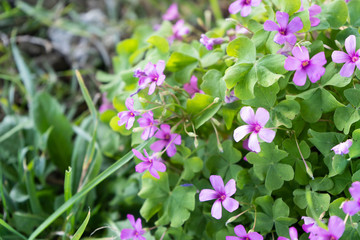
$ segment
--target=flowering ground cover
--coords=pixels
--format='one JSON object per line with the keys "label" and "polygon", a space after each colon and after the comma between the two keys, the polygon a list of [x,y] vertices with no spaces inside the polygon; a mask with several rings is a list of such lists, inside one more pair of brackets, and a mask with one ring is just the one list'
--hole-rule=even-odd
{"label": "flowering ground cover", "polygon": [[[45,215],[40,224],[27,233],[34,240],[62,215],[67,215],[62,230],[76,240],[88,231],[90,240],[105,236],[114,239],[194,239],[259,240],[263,239],[318,240],[359,239],[360,183],[360,83],[360,0],[311,1],[301,0],[248,0],[222,1],[210,0],[195,20],[186,16],[187,11],[197,12],[193,4],[180,1],[169,3],[158,21],[135,24],[132,35],[116,44],[116,55],[112,58],[113,74],[99,69],[96,75],[102,95],[102,106],[96,107],[80,72],[75,71],[77,81],[90,113],[88,120],[92,127],[85,132],[77,127],[73,128],[89,140],[83,144],[86,159],[79,165],[71,165],[84,170],[74,178],[70,170],[65,171],[64,198],[51,215]],[[50,141],[52,132],[67,129],[50,124],[45,128],[40,117],[40,123],[34,123]],[[7,232],[23,237],[24,232],[11,222],[4,221],[1,225]],[[35,93],[35,107],[30,106],[33,115],[38,114],[36,106],[53,99],[47,95]],[[92,160],[107,155],[121,157],[112,163]],[[33,209],[41,212],[38,199],[23,200]],[[113,148],[108,152],[101,147],[104,143],[121,148],[121,155]],[[25,174],[32,181],[25,186],[27,191],[35,191],[34,179]],[[53,114],[62,120],[61,110],[55,109]],[[70,165],[62,162],[57,168],[64,170]],[[100,203],[95,199],[110,200],[110,204]],[[72,184],[77,187],[77,191],[65,187]],[[90,207],[87,216],[84,211],[85,204]]]}

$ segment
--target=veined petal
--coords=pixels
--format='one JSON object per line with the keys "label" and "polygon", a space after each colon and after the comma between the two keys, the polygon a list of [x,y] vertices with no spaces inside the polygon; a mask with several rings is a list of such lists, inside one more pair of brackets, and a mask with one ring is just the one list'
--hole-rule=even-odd
{"label": "veined petal", "polygon": [[148,95],[152,95],[154,92],[156,87],[156,83],[154,82],[152,82],[149,87]]}
{"label": "veined petal", "polygon": [[302,46],[301,47],[297,46],[296,46],[292,49],[292,53],[294,56],[295,57],[301,61],[304,61],[309,60],[309,53],[306,47]]}
{"label": "veined petal", "polygon": [[351,61],[351,59],[349,55],[344,52],[340,51],[334,51],[332,54],[332,61],[336,63],[344,63],[350,61]]}
{"label": "veined petal", "polygon": [[345,46],[347,53],[351,56],[353,56],[355,54],[356,48],[356,37],[354,35],[350,35],[350,36],[346,38],[345,42]]}
{"label": "veined petal", "polygon": [[266,142],[270,143],[272,142],[274,138],[276,133],[274,133],[276,132],[270,129],[262,128],[258,133],[260,138]]}
{"label": "veined petal", "polygon": [[248,236],[250,240],[263,240],[263,238],[259,233],[255,232],[252,232],[248,233]]}
{"label": "veined petal", "polygon": [[155,168],[151,166],[150,165],[149,170],[150,174],[154,177],[158,179],[160,178],[160,177]]}
{"label": "veined petal", "polygon": [[239,240],[239,238],[235,236],[226,236],[226,240]]}
{"label": "veined petal", "polygon": [[166,165],[160,161],[153,161],[153,168],[160,172],[165,172],[166,170]]}
{"label": "veined petal", "polygon": [[129,221],[133,228],[135,228],[136,224],[135,226],[135,219],[133,215],[131,214],[127,214],[127,217]]}
{"label": "veined petal", "polygon": [[348,62],[344,64],[340,71],[340,75],[344,77],[351,77],[355,69],[356,64],[352,62]]}
{"label": "veined petal", "polygon": [[138,158],[143,161],[147,161],[147,160],[138,150],[134,149],[132,149],[133,154]]}
{"label": "veined petal", "polygon": [[287,33],[294,33],[301,30],[303,28],[303,24],[300,17],[294,17],[287,26]]}
{"label": "veined petal", "polygon": [[321,7],[318,5],[315,4],[313,5],[312,6],[308,8],[309,14],[311,16],[313,16],[321,13],[322,11]]}
{"label": "veined petal", "polygon": [[340,217],[336,216],[331,216],[329,220],[328,226],[329,232],[330,233],[339,239],[342,235],[345,229],[345,224],[343,220]]}
{"label": "veined petal", "polygon": [[249,140],[248,147],[253,151],[259,153],[261,151],[259,143],[257,136],[257,134],[256,133],[252,133],[249,138]]}
{"label": "veined petal", "polygon": [[201,190],[201,191],[199,195],[199,200],[200,202],[207,201],[211,200],[216,199],[218,198],[218,194],[215,190],[209,189],[205,189]]}
{"label": "veined petal", "polygon": [[326,64],[327,63],[324,52],[319,52],[321,53],[318,53],[311,58],[311,64],[320,65],[322,66]]}
{"label": "veined petal", "polygon": [[123,229],[122,231],[121,229],[120,238],[125,240],[127,239],[130,239],[134,237],[135,237],[136,231],[133,229]]}
{"label": "veined petal", "polygon": [[119,118],[118,125],[121,126],[126,123],[127,123],[129,118],[130,118],[129,112],[120,112],[118,115],[120,119]]}
{"label": "veined petal", "polygon": [[171,144],[167,146],[167,148],[166,152],[169,157],[171,157],[175,155],[177,150],[176,151],[176,147],[173,142],[172,144],[171,142]]}
{"label": "veined petal", "polygon": [[255,115],[253,109],[250,107],[246,106],[246,107],[241,108],[240,113],[240,115],[242,119],[245,123],[250,124],[250,125],[255,123]]}
{"label": "veined petal", "polygon": [[279,27],[274,21],[268,20],[264,23],[264,30],[269,31],[279,31],[280,28]]}
{"label": "veined petal", "polygon": [[235,14],[241,11],[242,7],[241,1],[239,0],[236,1],[230,4],[229,8],[228,10],[230,14]]}
{"label": "veined petal", "polygon": [[235,234],[240,237],[243,237],[247,235],[247,233],[243,225],[239,224],[241,225],[237,225],[234,229]]}
{"label": "veined petal", "polygon": [[288,24],[289,18],[289,17],[288,13],[284,12],[282,12],[278,11],[277,13],[276,11],[276,18],[281,28],[282,29],[286,29]]}
{"label": "veined petal", "polygon": [[210,178],[209,178],[212,185],[216,192],[220,193],[224,193],[225,191],[224,183],[223,182],[223,178],[222,180],[221,176],[215,175],[211,175]]}
{"label": "veined petal", "polygon": [[269,119],[269,112],[265,109],[261,107],[259,107],[256,112],[255,117],[255,122],[259,124],[262,127],[264,127],[268,121]]}
{"label": "veined petal", "polygon": [[289,233],[291,240],[299,239],[298,238],[298,233],[295,227],[290,227],[289,232]]}
{"label": "veined petal", "polygon": [[239,202],[232,198],[228,197],[227,196],[223,202],[222,200],[222,204],[227,211],[232,212],[239,208]]}
{"label": "veined petal", "polygon": [[358,201],[360,198],[360,182],[356,181],[357,182],[353,182],[351,188],[350,186],[349,191],[354,200]]}
{"label": "veined petal", "polygon": [[284,44],[286,41],[286,40],[285,36],[280,34],[281,33],[277,33],[274,37],[274,42],[280,45]]}
{"label": "veined petal", "polygon": [[128,110],[133,111],[134,110],[133,105],[134,105],[134,101],[133,98],[129,98],[131,97],[127,98],[125,102],[125,106],[126,106]]}
{"label": "veined petal", "polygon": [[213,205],[211,210],[211,214],[214,218],[219,219],[221,219],[222,215],[222,209],[221,202],[220,200],[216,200]]}
{"label": "veined petal", "polygon": [[299,69],[301,70],[297,70],[294,75],[293,80],[294,84],[298,86],[303,86],[305,84],[306,80],[306,71],[303,69]]}
{"label": "veined petal", "polygon": [[138,233],[139,232],[142,230],[142,223],[141,218],[138,218],[136,221],[135,225],[135,229]]}
{"label": "veined petal", "polygon": [[251,12],[251,10],[252,10],[250,5],[244,5],[241,11],[241,16],[244,17],[248,16]]}
{"label": "veined petal", "polygon": [[360,206],[357,201],[348,201],[343,204],[343,208],[342,208],[344,212],[345,213],[350,215],[351,216],[355,215],[356,213],[360,211]]}
{"label": "veined petal", "polygon": [[159,60],[156,65],[156,70],[158,74],[159,75],[163,75],[163,72],[165,68],[165,61],[163,60]]}
{"label": "veined petal", "polygon": [[238,142],[248,134],[251,132],[252,128],[250,125],[244,125],[239,127],[234,130],[234,134],[233,136],[235,141]]}
{"label": "veined petal", "polygon": [[135,117],[130,117],[127,122],[126,124],[126,128],[127,130],[131,129],[134,123],[135,119]]}
{"label": "veined petal", "polygon": [[155,68],[154,64],[153,64],[150,62],[148,62],[144,69],[145,74],[148,75],[149,75],[153,72]]}
{"label": "veined petal", "polygon": [[150,149],[155,152],[160,152],[168,143],[168,141],[164,140],[159,140],[157,141],[152,144],[151,143]]}
{"label": "veined petal", "polygon": [[311,82],[314,83],[318,81],[325,73],[325,68],[319,65],[314,65],[311,63],[305,70]]}
{"label": "veined petal", "polygon": [[138,164],[135,166],[135,168],[136,172],[141,173],[149,169],[151,165],[151,163],[147,162],[142,162]]}
{"label": "veined petal", "polygon": [[292,71],[300,69],[302,67],[301,62],[301,61],[296,58],[292,56],[289,56],[285,61],[285,63],[284,68],[288,71]]}
{"label": "veined petal", "polygon": [[314,27],[319,25],[320,23],[320,19],[315,17],[310,17],[311,28],[312,27]]}
{"label": "veined petal", "polygon": [[236,183],[234,179],[230,179],[225,186],[225,192],[226,196],[230,197],[231,196],[236,192]]}
{"label": "veined petal", "polygon": [[292,45],[295,45],[297,40],[296,36],[292,33],[288,33],[285,37],[285,41]]}

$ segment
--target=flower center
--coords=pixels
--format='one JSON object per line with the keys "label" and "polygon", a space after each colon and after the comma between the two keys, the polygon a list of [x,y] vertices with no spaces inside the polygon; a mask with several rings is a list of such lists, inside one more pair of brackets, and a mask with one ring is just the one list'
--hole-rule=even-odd
{"label": "flower center", "polygon": [[151,158],[149,158],[149,162],[152,163],[153,161],[153,159]]}
{"label": "flower center", "polygon": [[139,236],[139,233],[137,232],[135,232],[135,236]]}
{"label": "flower center", "polygon": [[155,76],[154,81],[157,81],[159,79],[156,77]]}
{"label": "flower center", "polygon": [[166,134],[164,138],[165,140],[169,140],[170,139],[170,135],[168,134]]}
{"label": "flower center", "polygon": [[219,197],[220,201],[224,201],[226,199],[226,195],[224,194],[223,194]]}
{"label": "flower center", "polygon": [[281,30],[278,32],[282,35],[286,35],[286,34],[285,30]]}
{"label": "flower center", "polygon": [[329,240],[336,240],[336,237],[332,236],[331,236]]}
{"label": "flower center", "polygon": [[130,114],[133,118],[134,115],[135,114],[131,112]]}
{"label": "flower center", "polygon": [[251,4],[251,0],[247,0],[244,2],[248,5],[250,5]]}
{"label": "flower center", "polygon": [[352,56],[352,62],[355,62],[359,60],[359,57],[358,56],[354,56],[353,58]]}
{"label": "flower center", "polygon": [[257,133],[261,130],[261,126],[257,124],[254,128],[254,132]]}
{"label": "flower center", "polygon": [[302,66],[305,67],[309,65],[309,60],[306,60],[302,62]]}

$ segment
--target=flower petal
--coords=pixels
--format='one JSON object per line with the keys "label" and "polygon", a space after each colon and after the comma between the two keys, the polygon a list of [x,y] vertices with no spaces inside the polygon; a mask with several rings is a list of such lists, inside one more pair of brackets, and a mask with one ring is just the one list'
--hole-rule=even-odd
{"label": "flower petal", "polygon": [[247,235],[247,233],[243,225],[239,224],[241,225],[237,225],[234,229],[235,234],[240,237],[243,237]]}
{"label": "flower petal", "polygon": [[296,240],[294,239],[298,239],[298,233],[295,227],[291,227],[289,230],[289,232],[290,238]]}
{"label": "flower petal", "polygon": [[320,65],[322,66],[326,64],[327,63],[324,52],[319,52],[321,53],[318,53],[311,58],[311,64]]}
{"label": "flower petal", "polygon": [[290,33],[285,36],[285,41],[292,45],[295,45],[297,40],[296,36],[292,33]]}
{"label": "flower petal", "polygon": [[226,236],[226,240],[239,240],[239,238],[235,236]]}
{"label": "flower petal", "polygon": [[225,192],[226,196],[230,197],[231,196],[236,192],[236,183],[234,179],[230,179],[225,186]]}
{"label": "flower petal", "polygon": [[251,6],[256,7],[254,6],[258,6],[261,2],[261,0],[251,0]]}
{"label": "flower petal", "polygon": [[276,132],[270,129],[262,128],[258,133],[260,138],[266,142],[270,143],[272,142],[274,138],[276,133],[274,133]]}
{"label": "flower petal", "polygon": [[259,143],[257,136],[257,134],[256,133],[252,133],[249,138],[249,141],[248,146],[252,151],[257,152],[257,153],[261,151]]}
{"label": "flower petal", "polygon": [[302,67],[301,62],[301,61],[296,58],[292,56],[289,56],[285,61],[284,68],[288,71],[292,71],[300,69]]}
{"label": "flower petal", "polygon": [[152,176],[158,179],[160,178],[160,177],[155,168],[151,166],[150,168],[149,166],[149,171]]}
{"label": "flower petal", "polygon": [[159,60],[156,65],[156,70],[159,75],[162,75],[165,68],[165,61],[163,60]]}
{"label": "flower petal", "polygon": [[168,141],[164,140],[159,140],[157,141],[152,144],[151,143],[150,149],[155,152],[160,152],[168,143]]}
{"label": "flower petal", "polygon": [[325,68],[321,66],[317,65],[313,65],[311,62],[310,66],[309,64],[305,70],[311,82],[314,83],[318,81],[325,73]]}
{"label": "flower petal", "polygon": [[177,150],[176,149],[176,145],[175,147],[174,143],[171,143],[167,148],[166,152],[169,157],[171,157],[175,155]]}
{"label": "flower petal", "polygon": [[244,17],[248,16],[251,12],[252,8],[251,10],[251,6],[247,5],[244,5],[241,11],[241,16]]}
{"label": "flower petal", "polygon": [[306,47],[302,46],[301,47],[297,46],[292,49],[292,53],[294,56],[295,57],[301,61],[305,61],[309,60],[309,53]]}
{"label": "flower petal", "polygon": [[250,125],[245,125],[241,126],[235,129],[234,132],[233,136],[235,141],[238,142],[242,139],[248,134],[251,132],[252,128]]}
{"label": "flower petal", "polygon": [[350,215],[351,216],[355,215],[356,213],[360,211],[360,206],[357,201],[348,201],[343,204],[343,208],[342,208],[344,212],[345,213]]}
{"label": "flower petal", "polygon": [[132,149],[133,154],[138,158],[143,161],[147,161],[147,160],[138,150],[134,149]]}
{"label": "flower petal", "polygon": [[231,14],[235,14],[241,11],[242,7],[241,1],[237,0],[239,1],[236,1],[231,4],[230,5],[228,9],[229,13]]}
{"label": "flower petal", "polygon": [[159,161],[153,161],[153,168],[160,172],[165,172],[166,170],[166,166],[163,162]]}
{"label": "flower petal", "polygon": [[343,220],[340,217],[336,216],[331,216],[329,220],[328,226],[329,232],[330,233],[339,239],[342,235],[345,229],[345,224]]}
{"label": "flower petal", "polygon": [[252,232],[248,233],[248,236],[250,240],[263,240],[263,238],[259,233],[255,232]]}
{"label": "flower petal", "polygon": [[311,17],[310,18],[311,27],[314,27],[319,25],[320,23],[320,19],[319,18]]}
{"label": "flower petal", "polygon": [[126,124],[126,128],[127,130],[131,129],[134,123],[135,119],[135,117],[130,117],[127,122]]}
{"label": "flower petal", "polygon": [[154,92],[156,88],[156,83],[154,82],[152,82],[149,87],[148,95],[152,95]]}
{"label": "flower petal", "polygon": [[301,30],[303,28],[303,24],[301,18],[299,17],[294,17],[287,26],[287,31],[285,32],[290,33],[294,33]]}
{"label": "flower petal", "polygon": [[122,231],[121,229],[120,238],[125,240],[126,239],[130,239],[135,237],[136,231],[133,229],[123,229]]}
{"label": "flower petal", "polygon": [[274,37],[274,42],[280,45],[284,44],[286,41],[285,36],[280,34],[281,33],[277,33]]}
{"label": "flower petal", "polygon": [[350,35],[350,36],[346,38],[345,42],[345,46],[347,53],[351,56],[353,56],[355,54],[356,48],[356,37],[354,35]]}
{"label": "flower petal", "polygon": [[131,214],[127,214],[127,217],[129,221],[133,228],[135,228],[135,219],[133,215]]}
{"label": "flower petal", "polygon": [[255,116],[255,120],[257,124],[258,123],[261,127],[264,127],[268,121],[269,119],[269,112],[265,109],[261,107],[259,107],[256,112]]}
{"label": "flower petal", "polygon": [[226,197],[222,203],[222,204],[227,211],[232,212],[239,208],[239,202],[236,200],[232,198],[228,197]]}
{"label": "flower petal", "polygon": [[133,111],[134,109],[133,108],[134,102],[133,98],[127,98],[125,102],[125,105],[129,111]]}
{"label": "flower petal", "polygon": [[312,6],[308,8],[309,14],[311,16],[317,15],[321,13],[322,11],[321,7],[318,5],[315,4],[313,5]]}
{"label": "flower petal", "polygon": [[245,106],[247,107],[243,107],[240,111],[240,115],[242,119],[245,123],[250,124],[250,125],[255,123],[255,115],[253,109],[251,107]]}
{"label": "flower petal", "polygon": [[221,219],[222,215],[222,208],[220,200],[216,200],[213,205],[211,210],[211,214],[214,218],[219,219]]}
{"label": "flower petal", "polygon": [[287,27],[289,19],[289,17],[288,13],[284,12],[282,12],[278,11],[277,13],[276,11],[276,18],[281,28],[281,29],[285,30]]}
{"label": "flower petal", "polygon": [[350,186],[349,191],[354,200],[359,201],[360,197],[360,182],[356,181],[354,183],[353,181],[351,188]]}
{"label": "flower petal", "polygon": [[356,64],[352,62],[348,62],[344,64],[340,71],[340,75],[344,77],[351,77],[355,69]]}
{"label": "flower petal", "polygon": [[211,175],[209,179],[210,179],[211,184],[215,190],[217,192],[221,194],[225,193],[225,189],[223,181],[224,180],[220,177],[222,176],[215,175]]}
{"label": "flower petal", "polygon": [[347,62],[351,60],[350,56],[344,52],[340,51],[334,51],[332,54],[332,61],[336,63],[343,63]]}
{"label": "flower petal", "polygon": [[201,191],[199,195],[199,200],[200,202],[207,201],[211,200],[216,199],[218,198],[218,194],[215,190],[209,189],[205,189],[201,190]]}
{"label": "flower petal", "polygon": [[303,86],[305,84],[306,80],[306,71],[303,69],[299,69],[301,70],[297,70],[294,75],[293,80],[294,84],[298,86]]}
{"label": "flower petal", "polygon": [[268,20],[264,23],[264,30],[269,31],[279,31],[279,27],[274,21]]}
{"label": "flower petal", "polygon": [[147,162],[142,162],[138,164],[135,166],[135,168],[136,172],[141,173],[147,170],[148,170],[151,165],[151,163]]}

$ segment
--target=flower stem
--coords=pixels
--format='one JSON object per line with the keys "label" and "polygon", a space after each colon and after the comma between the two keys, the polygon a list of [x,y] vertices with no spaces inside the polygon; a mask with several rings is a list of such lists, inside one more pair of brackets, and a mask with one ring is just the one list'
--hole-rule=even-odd
{"label": "flower stem", "polygon": [[308,166],[303,156],[299,145],[298,142],[296,135],[296,134],[297,133],[293,132],[294,133],[294,137],[297,148],[304,164],[306,169],[307,174],[311,177],[312,180],[314,180],[313,174],[311,170]]}

